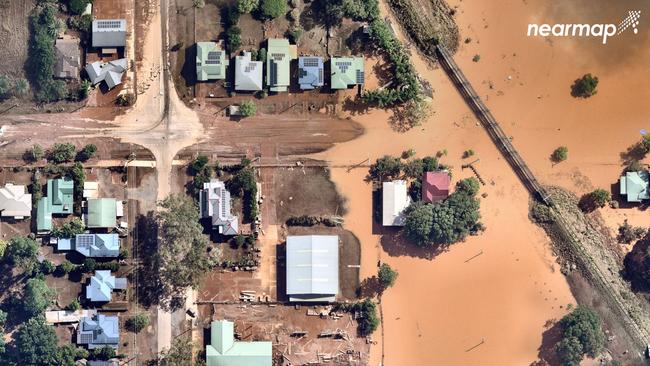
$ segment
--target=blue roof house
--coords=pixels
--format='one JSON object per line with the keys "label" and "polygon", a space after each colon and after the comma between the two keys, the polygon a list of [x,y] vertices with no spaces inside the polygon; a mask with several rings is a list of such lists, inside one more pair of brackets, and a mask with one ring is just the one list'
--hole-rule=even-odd
{"label": "blue roof house", "polygon": [[322,57],[306,56],[301,56],[299,59],[299,75],[298,73],[300,88],[302,90],[310,90],[324,85],[324,63]]}
{"label": "blue roof house", "polygon": [[109,347],[117,349],[119,342],[119,320],[117,316],[106,316],[101,314],[97,314],[91,317],[84,317],[80,319],[77,329],[77,345],[85,345],[90,349]]}
{"label": "blue roof house", "polygon": [[117,278],[111,274],[111,270],[96,270],[94,276],[91,277],[89,283],[86,287],[86,298],[94,302],[111,302],[113,290],[123,290],[127,288],[127,278]]}
{"label": "blue roof house", "polygon": [[74,239],[62,238],[59,239],[57,245],[57,250],[61,251],[70,250],[74,250],[82,254],[87,257],[99,257],[103,258],[110,257],[119,257],[120,245],[118,234],[112,233],[110,234],[78,234]]}

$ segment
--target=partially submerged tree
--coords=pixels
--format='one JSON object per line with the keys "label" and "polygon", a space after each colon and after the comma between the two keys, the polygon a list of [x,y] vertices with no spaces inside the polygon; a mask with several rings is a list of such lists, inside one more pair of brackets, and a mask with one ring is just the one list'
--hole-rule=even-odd
{"label": "partially submerged tree", "polygon": [[551,160],[556,163],[558,163],[564,161],[568,158],[568,148],[565,146],[561,146],[557,148],[556,148],[551,155]]}
{"label": "partially submerged tree", "polygon": [[605,335],[602,329],[602,321],[593,309],[581,305],[560,320],[560,326],[562,330],[562,339],[556,346],[556,351],[561,361],[568,366],[578,366],[585,355],[594,358],[602,351],[605,339]]}
{"label": "partially submerged tree", "polygon": [[379,282],[383,289],[386,289],[393,286],[398,277],[398,273],[394,270],[386,263],[382,263],[380,267],[378,272],[378,276]]}
{"label": "partially submerged tree", "polygon": [[573,85],[571,94],[575,97],[579,97],[586,98],[593,96],[597,93],[598,77],[594,76],[590,73],[583,75],[580,79],[575,80]]}

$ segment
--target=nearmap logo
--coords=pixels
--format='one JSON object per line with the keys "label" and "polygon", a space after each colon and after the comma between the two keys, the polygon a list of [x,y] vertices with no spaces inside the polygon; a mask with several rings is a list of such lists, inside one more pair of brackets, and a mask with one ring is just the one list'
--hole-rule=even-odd
{"label": "nearmap logo", "polygon": [[561,37],[602,37],[602,43],[606,45],[608,37],[619,35],[629,28],[632,28],[634,34],[638,33],[639,22],[641,11],[637,10],[633,11],[628,11],[628,15],[617,25],[612,23],[608,24],[528,24],[527,36],[537,36],[546,37],[550,36]]}

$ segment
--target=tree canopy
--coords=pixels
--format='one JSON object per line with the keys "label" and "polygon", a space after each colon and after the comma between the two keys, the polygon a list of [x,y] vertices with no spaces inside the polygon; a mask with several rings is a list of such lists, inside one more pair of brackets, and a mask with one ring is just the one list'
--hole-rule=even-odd
{"label": "tree canopy", "polygon": [[158,365],[163,366],[183,366],[190,365],[192,360],[192,355],[193,345],[190,339],[186,337],[176,337],[174,340],[169,350],[163,351],[158,361]]}
{"label": "tree canopy", "polygon": [[383,289],[393,286],[398,277],[398,273],[394,270],[386,263],[382,263],[379,269],[378,274],[378,278],[381,285]]}
{"label": "tree canopy", "polygon": [[586,98],[593,96],[597,93],[598,77],[594,76],[590,73],[584,75],[580,78],[574,81],[571,94],[575,97],[579,97]]}
{"label": "tree canopy", "polygon": [[551,160],[556,163],[558,163],[564,161],[568,158],[568,148],[565,146],[561,146],[557,148],[556,148],[551,155]]}
{"label": "tree canopy", "polygon": [[259,5],[259,0],[237,0],[237,8],[239,12],[243,14],[252,12],[253,11],[257,9]]}
{"label": "tree canopy", "polygon": [[273,19],[284,15],[287,11],[286,7],[287,3],[285,0],[261,0],[259,7],[259,9],[263,17],[269,19]]}
{"label": "tree canopy", "polygon": [[596,357],[602,350],[604,345],[605,337],[602,327],[602,321],[592,308],[584,306],[578,306],[575,310],[561,319],[560,324],[563,334],[561,341],[556,346],[557,353],[562,362],[567,366],[578,366],[585,355],[592,357]]}
{"label": "tree canopy", "polygon": [[48,157],[47,155],[48,160],[55,164],[59,164],[72,161],[75,157],[75,151],[76,149],[74,145],[69,143],[56,143],[48,152]]}
{"label": "tree canopy", "polygon": [[243,102],[240,105],[240,112],[243,117],[248,117],[253,116],[255,115],[257,111],[257,107],[255,103],[255,102],[248,100]]}
{"label": "tree canopy", "polygon": [[44,318],[39,316],[28,320],[18,331],[14,341],[14,346],[12,352],[7,352],[3,354],[2,359],[9,361],[13,361],[13,364],[24,366],[73,366],[76,353],[75,349],[70,345],[62,347],[58,346],[58,340],[53,327],[45,323]]}
{"label": "tree canopy", "polygon": [[33,317],[42,313],[53,301],[56,295],[55,291],[53,289],[49,288],[45,281],[41,278],[32,278],[27,281],[23,297],[23,308],[26,314]]}
{"label": "tree canopy", "polygon": [[10,241],[4,257],[12,264],[21,268],[26,272],[31,273],[37,266],[37,258],[40,246],[36,241],[27,237],[13,237]]}

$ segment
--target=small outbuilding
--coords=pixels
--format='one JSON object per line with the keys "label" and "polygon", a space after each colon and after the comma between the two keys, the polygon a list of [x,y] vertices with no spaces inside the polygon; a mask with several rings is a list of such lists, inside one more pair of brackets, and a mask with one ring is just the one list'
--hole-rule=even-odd
{"label": "small outbuilding", "polygon": [[637,203],[650,199],[650,194],[649,190],[650,182],[650,175],[648,171],[643,170],[641,171],[626,172],[626,174],[620,177],[620,193],[622,196],[626,196],[626,201]]}
{"label": "small outbuilding", "polygon": [[338,236],[330,235],[305,235],[303,236],[288,236],[286,242],[286,279],[287,283],[286,290],[287,295],[292,302],[334,302],[339,290],[339,243]]}
{"label": "small outbuilding", "polygon": [[383,206],[383,213],[382,222],[383,226],[405,226],[405,217],[404,212],[411,202],[408,192],[406,180],[396,180],[391,182],[383,182],[383,198],[382,202]]}
{"label": "small outbuilding", "polygon": [[81,65],[81,59],[80,42],[78,38],[64,38],[62,39],[57,39],[55,43],[56,63],[54,69],[54,77],[64,79],[78,79],[80,75]]}
{"label": "small outbuilding", "polygon": [[127,32],[125,19],[99,19],[92,22],[92,47],[99,48],[107,48],[126,47],[126,34]]}
{"label": "small outbuilding", "polygon": [[449,194],[449,190],[451,181],[451,177],[447,171],[437,171],[433,172],[427,172],[423,173],[421,192],[422,201],[429,203],[433,203],[438,202],[447,198]]}

